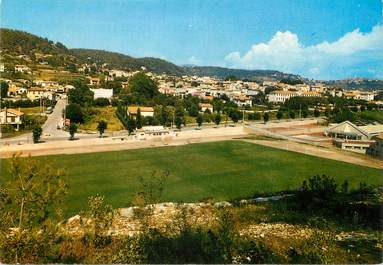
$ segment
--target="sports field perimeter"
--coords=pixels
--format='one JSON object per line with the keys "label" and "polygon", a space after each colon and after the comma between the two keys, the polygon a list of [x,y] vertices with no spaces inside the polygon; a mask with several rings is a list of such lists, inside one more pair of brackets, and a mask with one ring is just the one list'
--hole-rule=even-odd
{"label": "sports field perimeter", "polygon": [[[97,194],[105,195],[106,199],[115,207],[125,207],[129,205],[135,193],[140,190],[139,176],[149,177],[153,171],[167,170],[171,173],[165,183],[163,201],[177,201],[190,202],[212,197],[216,201],[247,197],[257,193],[267,193],[297,188],[303,180],[318,174],[324,174],[335,177],[339,183],[347,179],[352,187],[357,185],[361,182],[377,185],[383,185],[382,170],[371,168],[306,155],[277,149],[241,141],[224,141],[173,147],[150,148],[124,151],[40,157],[40,159],[54,162],[57,166],[65,168],[67,173],[66,180],[69,185],[65,212],[69,215],[76,213],[85,207],[88,196]],[[3,160],[1,171],[1,176],[7,176],[7,161]]]}

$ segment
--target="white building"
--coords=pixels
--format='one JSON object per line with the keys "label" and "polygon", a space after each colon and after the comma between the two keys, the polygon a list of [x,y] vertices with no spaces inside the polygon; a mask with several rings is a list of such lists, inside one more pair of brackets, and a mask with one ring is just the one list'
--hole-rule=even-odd
{"label": "white building", "polygon": [[284,103],[284,102],[292,97],[298,96],[297,95],[297,93],[292,91],[291,91],[275,90],[277,91],[272,91],[268,96],[268,98],[269,102],[276,103]]}
{"label": "white building", "polygon": [[28,66],[24,65],[16,65],[15,67],[15,71],[18,72],[27,73],[31,73],[31,70]]}
{"label": "white building", "polygon": [[0,111],[0,124],[4,125],[6,124],[17,125],[17,129],[18,129],[20,124],[22,124],[24,113],[14,109],[8,109],[6,108]]}
{"label": "white building", "polygon": [[28,89],[27,94],[27,98],[31,100],[42,99],[46,99],[53,100],[55,93],[56,92],[45,90],[47,89],[35,88],[30,88],[32,89]]}
{"label": "white building", "polygon": [[111,99],[113,96],[113,89],[106,89],[101,88],[97,89],[90,89],[94,94],[94,99],[100,98],[104,98]]}

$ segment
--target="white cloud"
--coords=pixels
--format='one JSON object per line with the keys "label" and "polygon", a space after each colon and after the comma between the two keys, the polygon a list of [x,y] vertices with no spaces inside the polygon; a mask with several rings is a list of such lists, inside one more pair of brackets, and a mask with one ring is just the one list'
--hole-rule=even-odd
{"label": "white cloud", "polygon": [[[383,25],[378,25],[373,28],[371,32],[363,33],[357,29],[344,35],[336,41],[331,43],[325,41],[316,45],[308,46],[304,46],[299,40],[298,36],[290,31],[282,32],[278,32],[266,43],[254,44],[249,51],[242,55],[237,51],[228,54],[225,58],[226,66],[236,68],[259,69],[271,69],[300,74],[304,76],[316,78],[340,78],[349,77],[365,73],[371,76],[371,71],[364,70],[363,67],[375,70],[375,73],[381,73],[380,69],[383,67]],[[381,78],[383,76],[373,76]]]}

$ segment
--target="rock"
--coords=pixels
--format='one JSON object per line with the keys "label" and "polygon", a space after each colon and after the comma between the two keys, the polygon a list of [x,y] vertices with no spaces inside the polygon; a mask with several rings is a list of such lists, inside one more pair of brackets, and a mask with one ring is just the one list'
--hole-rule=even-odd
{"label": "rock", "polygon": [[122,208],[118,210],[119,214],[123,217],[132,218],[134,217],[134,207],[131,207],[127,208]]}
{"label": "rock", "polygon": [[81,217],[80,215],[76,215],[68,219],[68,225],[72,226],[76,226],[80,225],[81,221]]}
{"label": "rock", "polygon": [[214,204],[214,207],[219,208],[229,207],[233,205],[232,204],[228,202],[224,201],[222,202],[218,202]]}

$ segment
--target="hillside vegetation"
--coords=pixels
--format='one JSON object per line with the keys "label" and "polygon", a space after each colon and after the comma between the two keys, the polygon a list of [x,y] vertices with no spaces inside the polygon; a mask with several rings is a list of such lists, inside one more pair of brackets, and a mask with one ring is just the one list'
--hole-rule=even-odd
{"label": "hillside vegetation", "polygon": [[3,28],[0,31],[1,38],[0,43],[1,49],[5,49],[11,53],[30,55],[33,60],[35,53],[39,53],[55,55],[55,57],[50,59],[50,64],[52,60],[56,66],[65,66],[69,63],[94,63],[101,64],[106,63],[115,68],[134,70],[140,70],[142,66],[148,70],[159,74],[164,73],[172,75],[184,75],[213,76],[223,78],[234,75],[239,79],[278,80],[285,78],[290,78],[297,79],[299,76],[284,73],[276,71],[260,70],[252,70],[230,69],[219,67],[198,67],[200,66],[188,67],[178,66],[168,61],[157,58],[148,57],[140,58],[136,58],[120,53],[102,50],[92,49],[69,49],[60,42],[54,42],[45,38],[39,37],[30,33],[22,31]]}

